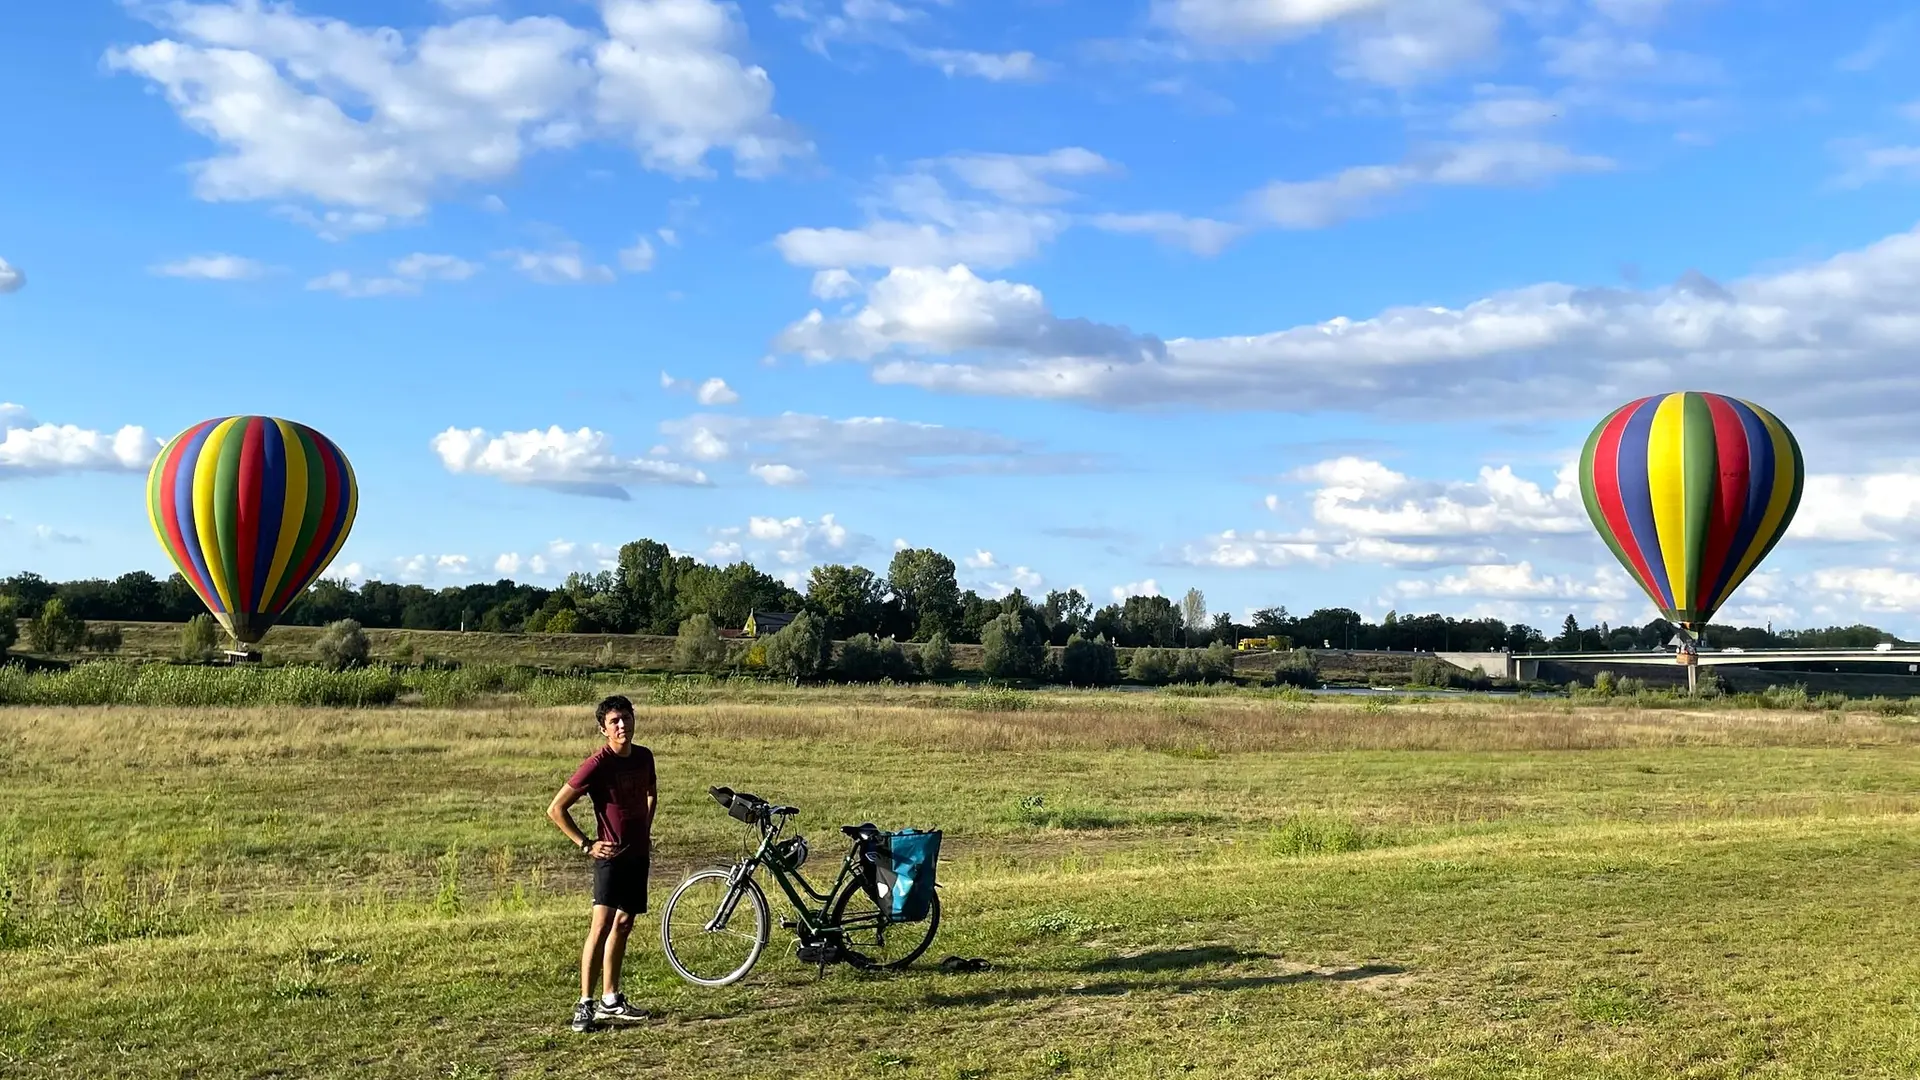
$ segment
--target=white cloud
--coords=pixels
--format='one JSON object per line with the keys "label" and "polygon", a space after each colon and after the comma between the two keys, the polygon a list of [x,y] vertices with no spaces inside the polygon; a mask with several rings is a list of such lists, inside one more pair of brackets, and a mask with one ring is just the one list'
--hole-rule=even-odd
{"label": "white cloud", "polygon": [[678,175],[702,174],[713,151],[730,151],[739,172],[757,174],[806,149],[772,110],[773,87],[765,71],[736,58],[740,25],[732,5],[710,0],[602,0],[604,32],[579,28],[551,16],[506,20],[488,13],[428,28],[417,34],[301,14],[289,5],[234,0],[230,3],[167,3],[136,8],[168,37],[106,54],[109,67],[151,80],[189,127],[217,144],[216,155],[194,165],[196,194],[209,201],[288,200],[394,218],[418,217],[445,188],[509,176],[529,154],[604,136],[630,141],[648,167]]}
{"label": "white cloud", "polygon": [[992,552],[980,548],[972,555],[964,558],[964,565],[971,569],[977,570],[994,568],[998,565]]}
{"label": "white cloud", "polygon": [[1031,258],[1068,226],[1068,219],[1056,210],[953,197],[936,176],[920,174],[895,179],[885,184],[882,196],[868,202],[869,221],[861,227],[796,228],[776,236],[775,244],[789,264],[820,269],[927,265],[964,262],[985,267],[1002,267]]}
{"label": "white cloud", "polygon": [[831,268],[815,271],[809,291],[814,297],[825,300],[840,299],[859,294],[865,287],[844,268]]}
{"label": "white cloud", "polygon": [[1407,86],[1492,54],[1498,43],[1501,15],[1483,0],[1154,0],[1153,19],[1205,49],[1240,54],[1332,27],[1340,33],[1340,60],[1335,69],[1341,75],[1391,86]]}
{"label": "white cloud", "polygon": [[130,425],[111,433],[36,421],[23,406],[0,402],[0,479],[88,472],[145,472],[162,446],[161,441],[149,435],[144,428]]}
{"label": "white cloud", "polygon": [[893,550],[898,551],[908,550],[911,546],[909,542],[903,538],[896,538],[893,543]]}
{"label": "white cloud", "polygon": [[1578,154],[1559,144],[1522,140],[1491,140],[1441,147],[1397,164],[1354,166],[1319,180],[1272,182],[1250,198],[1254,211],[1273,224],[1288,229],[1319,229],[1371,211],[1381,202],[1416,186],[1508,187],[1534,185],[1561,174],[1610,170],[1615,164],[1606,157]]}
{"label": "white cloud", "polygon": [[345,270],[336,270],[308,281],[306,288],[312,291],[331,291],[348,298],[363,298],[418,295],[422,290],[422,284],[431,281],[455,282],[469,279],[482,270],[479,265],[451,255],[416,252],[389,263],[390,276],[362,277]]}
{"label": "white cloud", "polygon": [[685,450],[699,460],[708,461],[723,460],[730,455],[732,448],[730,444],[706,427],[696,427],[683,442]]}
{"label": "white cloud", "polygon": [[1838,187],[1852,189],[1880,182],[1920,182],[1920,145],[1880,145],[1850,141],[1839,144],[1837,148],[1847,165],[1834,182]]}
{"label": "white cloud", "polygon": [[775,463],[761,463],[749,466],[749,473],[769,486],[792,486],[806,483],[807,477],[805,472],[790,465]]}
{"label": "white cloud", "polygon": [[1591,527],[1578,486],[1575,462],[1562,467],[1551,490],[1513,474],[1511,466],[1482,466],[1475,482],[1434,483],[1414,480],[1379,463],[1350,456],[1321,462],[1297,471],[1290,478],[1321,484],[1311,499],[1315,524],[1355,536],[1400,538],[1453,538],[1504,535],[1585,534]]}
{"label": "white cloud", "polygon": [[625,500],[630,498],[625,486],[636,484],[708,485],[709,481],[701,469],[651,458],[621,458],[612,451],[608,434],[587,428],[568,433],[556,425],[544,431],[507,432],[495,436],[481,428],[463,429],[451,428],[434,437],[431,444],[448,472],[488,476],[510,483],[532,485],[566,493]]}
{"label": "white cloud", "polygon": [[728,456],[786,459],[802,465],[827,465],[846,475],[903,477],[969,474],[1051,474],[1088,471],[1095,463],[1083,457],[1050,453],[1032,444],[987,431],[881,417],[834,418],[790,412],[774,416],[697,415],[661,423],[660,430],[691,453],[724,447]]}
{"label": "white cloud", "polygon": [[867,306],[848,319],[830,320],[817,309],[782,332],[773,347],[818,361],[840,358],[867,360],[897,348],[942,354],[977,349],[1015,349],[1055,356],[1088,357],[1132,363],[1161,353],[1159,341],[1083,319],[1059,319],[1049,310],[1040,291],[1030,285],[981,279],[964,263],[944,270],[931,267],[897,267],[868,289]]}
{"label": "white cloud", "polygon": [[1920,610],[1920,574],[1881,567],[1871,568],[1836,568],[1816,570],[1809,576],[1811,585],[1821,593],[1844,595],[1848,604],[1868,612],[1895,613],[1912,613]]}
{"label": "white cloud", "polygon": [[739,402],[739,396],[722,378],[712,377],[702,382],[696,391],[695,396],[699,404],[707,406],[723,406]]}
{"label": "white cloud", "polygon": [[1645,40],[1620,37],[1597,25],[1589,25],[1572,37],[1548,37],[1541,42],[1546,72],[1562,78],[1588,82],[1616,82],[1630,80],[1676,83],[1710,82],[1721,78],[1720,67],[1712,59],[1691,54],[1660,49]]}
{"label": "white cloud", "polygon": [[1076,196],[1050,183],[1052,177],[1083,177],[1113,174],[1118,168],[1099,154],[1081,147],[1066,147],[1045,154],[1021,155],[990,153],[955,154],[940,160],[942,164],[969,187],[1012,203],[1051,203],[1067,201]]}
{"label": "white cloud", "polygon": [[[888,357],[873,369],[875,381],[960,393],[1080,401],[1112,407],[1188,405],[1301,412],[1326,410],[1453,419],[1590,416],[1598,405],[1657,391],[1703,385],[1753,400],[1791,402],[1789,425],[1817,419],[1871,432],[1891,455],[1920,442],[1908,418],[1920,405],[1920,321],[1912,317],[1912,298],[1920,288],[1920,229],[1799,268],[1771,270],[1723,285],[1691,271],[1672,285],[1644,289],[1586,288],[1548,282],[1499,292],[1459,307],[1394,307],[1367,318],[1338,317],[1261,334],[1165,342],[1051,314],[1031,287],[1005,282],[974,286],[971,273],[912,271],[928,281],[909,291],[914,304],[891,300],[852,320],[829,320],[817,312],[782,333],[779,346],[819,359]],[[1075,326],[1108,348],[1061,348],[1060,325]],[[975,353],[964,361],[939,359],[961,350]]]}
{"label": "white cloud", "polygon": [[0,295],[10,294],[19,291],[24,285],[26,281],[26,276],[23,271],[9,263],[4,258],[0,258]]}
{"label": "white cloud", "polygon": [[1131,596],[1143,596],[1152,597],[1161,595],[1159,588],[1155,580],[1150,578],[1145,580],[1112,586],[1109,592],[1115,602],[1121,602]]}
{"label": "white cloud", "polygon": [[546,284],[606,284],[617,279],[612,267],[594,263],[577,242],[564,241],[545,251],[511,249],[498,254],[518,272],[537,283]]}
{"label": "white cloud", "polygon": [[1530,88],[1518,87],[1476,86],[1476,98],[1453,116],[1449,125],[1459,130],[1476,132],[1523,129],[1537,127],[1559,117],[1564,107],[1560,101],[1542,98]]}
{"label": "white cloud", "polygon": [[596,544],[583,544],[563,539],[549,541],[542,549],[524,555],[516,551],[498,554],[491,564],[495,573],[509,577],[519,577],[523,572],[528,576],[542,578],[562,578],[573,572],[598,572],[618,568],[617,548]]}
{"label": "white cloud", "polygon": [[641,273],[649,271],[654,267],[656,254],[652,244],[642,235],[637,238],[635,244],[618,252],[618,258],[622,269],[630,273]]}
{"label": "white cloud", "polygon": [[739,394],[729,386],[723,378],[713,377],[700,381],[677,379],[663,371],[659,379],[663,391],[691,393],[701,405],[720,406],[735,404],[740,400]]}
{"label": "white cloud", "polygon": [[1510,565],[1478,565],[1466,567],[1462,573],[1445,575],[1438,580],[1410,580],[1397,582],[1393,588],[1397,595],[1412,599],[1442,598],[1446,597],[1512,600],[1620,601],[1639,595],[1616,568],[1601,567],[1589,578],[1537,574],[1529,561]]}
{"label": "white cloud", "polygon": [[1111,232],[1133,234],[1147,234],[1168,245],[1184,248],[1198,255],[1209,256],[1217,254],[1246,232],[1246,226],[1207,218],[1195,218],[1171,212],[1130,213],[1104,213],[1093,216],[1089,221],[1095,228]]}
{"label": "white cloud", "polygon": [[749,548],[784,565],[800,569],[819,563],[856,558],[875,543],[872,538],[853,531],[838,522],[834,514],[826,513],[815,521],[796,516],[785,518],[753,516],[744,528],[736,526],[714,530],[717,546],[723,546],[736,558]]}
{"label": "white cloud", "polygon": [[1432,567],[1467,564],[1499,558],[1499,551],[1484,545],[1440,544],[1413,544],[1376,537],[1360,537],[1338,540],[1317,537],[1313,534],[1228,530],[1182,548],[1179,561],[1191,565],[1234,570],[1308,565],[1329,566],[1338,561],[1400,567]]}
{"label": "white cloud", "polygon": [[36,545],[55,545],[66,546],[86,544],[85,536],[59,530],[45,524],[39,524],[33,528]]}
{"label": "white cloud", "polygon": [[1047,67],[1030,51],[995,53],[964,50],[928,48],[908,48],[907,53],[911,58],[939,69],[948,76],[967,76],[995,82],[1027,82],[1044,79]]}
{"label": "white cloud", "polygon": [[159,276],[220,281],[253,280],[266,274],[266,266],[255,259],[229,254],[216,254],[190,256],[152,267],[151,272]]}
{"label": "white cloud", "polygon": [[1920,536],[1920,472],[1906,471],[1863,475],[1811,474],[1806,478],[1801,501],[1786,538],[1796,541],[1909,541]]}

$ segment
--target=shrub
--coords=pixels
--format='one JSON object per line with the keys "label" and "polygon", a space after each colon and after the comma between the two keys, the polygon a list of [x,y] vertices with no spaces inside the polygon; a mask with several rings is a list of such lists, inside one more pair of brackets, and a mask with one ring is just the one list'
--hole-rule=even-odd
{"label": "shrub", "polygon": [[861,633],[850,639],[841,646],[835,669],[840,678],[849,682],[877,682],[884,675],[882,651],[873,634]]}
{"label": "shrub", "polygon": [[0,596],[0,658],[4,656],[17,640],[18,633],[16,601],[12,597]]}
{"label": "shrub", "polygon": [[83,644],[88,651],[109,654],[118,652],[123,647],[123,635],[121,627],[111,625],[98,628],[90,628],[86,631]]}
{"label": "shrub", "polygon": [[1321,685],[1318,657],[1309,649],[1294,649],[1277,659],[1271,679],[1272,685],[1296,687],[1304,689],[1318,689]]}
{"label": "shrub", "polygon": [[1175,650],[1171,678],[1174,683],[1191,684],[1201,682],[1203,677],[1198,651],[1189,649]]}
{"label": "shrub", "polygon": [[1128,673],[1131,680],[1148,685],[1163,685],[1173,674],[1174,661],[1169,650],[1150,647],[1143,647],[1133,650]]}
{"label": "shrub", "polygon": [[595,663],[596,667],[603,670],[615,667],[618,659],[616,650],[613,642],[610,640],[603,643],[602,647],[595,653]]}
{"label": "shrub", "polygon": [[1031,678],[1041,674],[1046,658],[1045,641],[1036,623],[1020,614],[1008,612],[997,616],[982,629],[982,670],[989,676],[995,678]]}
{"label": "shrub", "polygon": [[[727,647],[709,615],[697,614],[681,623],[675,645],[673,659],[676,670],[715,674],[726,667]],[[554,620],[549,621],[550,628]]]}
{"label": "shrub", "polygon": [[956,707],[977,711],[1023,711],[1031,707],[1035,698],[1031,693],[1014,689],[1010,687],[989,683],[982,688],[960,696]]}
{"label": "shrub", "polygon": [[[1420,658],[1412,666],[1409,680],[1410,685],[1424,687],[1486,690],[1492,686],[1492,679],[1481,672],[1469,671],[1433,658]],[[1595,678],[1595,694],[1606,695],[1613,693],[1616,685],[1612,671],[1601,671]]]}
{"label": "shrub", "polygon": [[191,661],[204,661],[210,659],[218,650],[221,631],[219,626],[210,614],[201,613],[190,618],[181,630],[180,658]]}
{"label": "shrub", "polygon": [[77,650],[86,639],[86,627],[84,621],[70,613],[61,599],[55,597],[44,604],[39,615],[28,623],[28,635],[35,651],[48,654],[69,653]]}
{"label": "shrub", "polygon": [[802,611],[789,624],[766,640],[766,666],[769,673],[778,677],[796,679],[812,679],[821,675],[827,666],[830,644],[824,622],[812,613]]}
{"label": "shrub", "polygon": [[544,632],[552,634],[571,634],[577,632],[580,626],[580,618],[577,612],[569,608],[564,608],[548,616],[545,622]]}
{"label": "shrub", "polygon": [[1234,678],[1234,650],[1223,641],[1216,641],[1201,652],[1198,658],[1202,680],[1208,682],[1232,682]]}
{"label": "shrub", "polygon": [[1118,680],[1118,658],[1115,648],[1104,639],[1090,640],[1076,633],[1070,636],[1061,655],[1059,673],[1061,680],[1073,685],[1106,686]]}
{"label": "shrub", "polygon": [[931,679],[942,679],[951,675],[954,669],[952,646],[946,634],[941,631],[935,631],[918,649],[916,653],[920,668],[925,677]]}
{"label": "shrub", "polygon": [[[1602,670],[1595,675],[1593,689],[1595,694],[1603,696],[1611,696],[1618,692],[1615,674],[1610,670]],[[1416,670],[1420,666],[1416,663]]]}
{"label": "shrub", "polygon": [[371,654],[371,645],[360,623],[351,619],[344,619],[327,624],[315,647],[321,665],[336,671],[365,666]]}

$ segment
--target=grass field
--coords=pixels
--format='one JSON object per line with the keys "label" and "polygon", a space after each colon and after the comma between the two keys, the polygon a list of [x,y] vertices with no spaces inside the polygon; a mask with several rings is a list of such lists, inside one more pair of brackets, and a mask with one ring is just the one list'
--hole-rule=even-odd
{"label": "grass field", "polygon": [[720,992],[681,985],[658,958],[656,921],[643,920],[627,990],[663,1017],[638,1029],[579,1036],[566,1031],[588,870],[542,819],[546,798],[595,741],[585,710],[505,704],[485,709],[0,709],[0,1075],[11,1077],[713,1076],[1913,1077],[1920,1056],[1920,725],[1864,712],[1629,710],[1533,700],[1299,701],[1292,696],[1048,693],[1022,711],[992,712],[959,690],[764,690],[642,711],[640,735],[659,755],[664,811],[657,831],[656,900],[689,868],[732,855],[746,834],[702,795],[719,783],[798,803],[821,863],[844,821],[943,826],[945,925],[932,953],[990,957],[990,973],[877,976],[800,967],[783,932],[748,982]]}

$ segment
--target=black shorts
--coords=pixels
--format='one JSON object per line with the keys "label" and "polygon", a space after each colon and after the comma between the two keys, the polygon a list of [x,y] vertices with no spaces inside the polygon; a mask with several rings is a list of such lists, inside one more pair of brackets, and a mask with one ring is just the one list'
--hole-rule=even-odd
{"label": "black shorts", "polygon": [[593,900],[594,906],[606,906],[635,915],[647,912],[649,859],[644,852],[594,860],[594,879]]}

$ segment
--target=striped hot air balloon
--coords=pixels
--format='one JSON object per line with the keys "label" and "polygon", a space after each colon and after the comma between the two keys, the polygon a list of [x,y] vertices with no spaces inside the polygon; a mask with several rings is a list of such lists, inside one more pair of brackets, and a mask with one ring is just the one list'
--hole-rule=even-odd
{"label": "striped hot air balloon", "polygon": [[1667,620],[1690,632],[1704,625],[1783,537],[1801,498],[1804,476],[1802,453],[1792,433],[1773,414],[1751,403],[1711,393],[1686,392],[1643,398],[1614,410],[1593,430],[1582,453],[1579,476],[1586,508],[1599,534]]}
{"label": "striped hot air balloon", "polygon": [[187,429],[166,445],[151,468],[148,487],[149,516],[162,546],[216,619],[238,642],[255,644],[294,600],[319,577],[343,546],[357,511],[357,487],[352,467],[334,442],[305,425],[259,415],[211,419]]}

